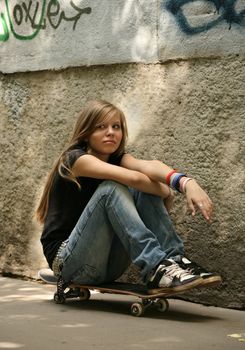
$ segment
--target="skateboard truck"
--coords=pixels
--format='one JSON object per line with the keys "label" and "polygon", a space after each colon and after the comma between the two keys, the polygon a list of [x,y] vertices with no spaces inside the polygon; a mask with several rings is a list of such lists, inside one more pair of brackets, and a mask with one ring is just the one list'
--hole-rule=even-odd
{"label": "skateboard truck", "polygon": [[153,298],[149,299],[142,299],[142,302],[133,303],[131,306],[131,314],[134,316],[142,316],[147,308],[154,306],[156,307],[158,311],[163,312],[167,312],[169,308],[169,304],[167,300],[163,298],[151,299]]}

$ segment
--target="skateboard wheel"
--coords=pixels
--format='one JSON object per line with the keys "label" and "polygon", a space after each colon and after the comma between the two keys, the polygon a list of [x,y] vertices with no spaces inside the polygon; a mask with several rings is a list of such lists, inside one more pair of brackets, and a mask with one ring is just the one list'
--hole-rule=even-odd
{"label": "skateboard wheel", "polygon": [[142,304],[138,303],[134,303],[133,305],[132,303],[131,310],[131,314],[134,316],[138,317],[142,315],[143,315],[144,311],[144,306]]}
{"label": "skateboard wheel", "polygon": [[54,300],[57,304],[61,304],[65,303],[65,297],[63,296],[58,295],[58,293],[55,293],[54,296]]}
{"label": "skateboard wheel", "polygon": [[156,303],[157,307],[157,308],[160,312],[164,312],[168,311],[169,307],[169,304],[167,300],[165,299],[158,299]]}
{"label": "skateboard wheel", "polygon": [[80,300],[85,301],[89,299],[91,295],[89,289],[80,289],[80,293],[79,296]]}

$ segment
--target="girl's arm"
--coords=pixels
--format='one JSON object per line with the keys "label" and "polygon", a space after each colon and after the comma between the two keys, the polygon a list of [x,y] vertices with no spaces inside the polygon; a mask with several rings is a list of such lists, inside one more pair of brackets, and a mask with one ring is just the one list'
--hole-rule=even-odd
{"label": "girl's arm", "polygon": [[[140,160],[135,158],[129,154],[125,154],[122,159],[121,164],[122,167],[140,172],[148,176],[152,180],[157,182],[166,183],[166,177],[170,174],[173,169],[161,162],[157,160],[149,160],[151,161],[144,160]],[[190,209],[193,216],[195,215],[196,211],[195,207],[197,207],[208,222],[212,222],[211,221],[213,206],[211,200],[207,194],[197,183],[193,178],[192,180],[187,182],[186,185],[185,190],[188,206]]]}
{"label": "girl's arm", "polygon": [[125,167],[118,166],[107,163],[91,155],[85,154],[87,155],[83,155],[77,159],[72,168],[73,174],[77,177],[83,176],[84,177],[89,177],[106,180],[113,180],[130,187],[136,188],[137,190],[159,196],[165,199],[172,194],[168,186],[151,178],[142,172],[132,169],[128,169]]}
{"label": "girl's arm", "polygon": [[166,177],[173,169],[165,164],[157,160],[145,160],[137,159],[131,155],[129,154],[125,154],[122,159],[121,162],[121,166],[127,168],[127,169],[136,170],[142,173],[143,173],[149,177],[153,180],[159,182],[166,183]]}

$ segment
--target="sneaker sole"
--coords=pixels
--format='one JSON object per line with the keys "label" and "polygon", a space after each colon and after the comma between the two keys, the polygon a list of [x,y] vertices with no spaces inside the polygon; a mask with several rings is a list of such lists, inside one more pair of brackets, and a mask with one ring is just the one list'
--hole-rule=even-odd
{"label": "sneaker sole", "polygon": [[164,293],[169,294],[173,294],[185,292],[187,290],[198,287],[202,285],[203,285],[203,278],[200,277],[187,283],[186,284],[174,287],[166,287],[160,288],[162,287],[152,289],[148,289],[148,293],[151,294]]}
{"label": "sneaker sole", "polygon": [[200,284],[200,288],[203,287],[215,287],[221,284],[222,282],[222,278],[219,276],[209,276],[211,277],[202,278],[203,281],[201,285]]}

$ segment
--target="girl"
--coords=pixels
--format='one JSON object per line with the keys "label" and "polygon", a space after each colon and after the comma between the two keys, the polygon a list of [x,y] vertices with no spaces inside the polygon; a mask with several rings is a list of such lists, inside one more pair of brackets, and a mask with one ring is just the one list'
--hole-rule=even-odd
{"label": "girl", "polygon": [[207,271],[184,257],[183,242],[175,231],[168,214],[173,202],[172,188],[186,195],[189,208],[194,216],[197,206],[206,220],[210,223],[212,212],[212,202],[203,189],[192,179],[183,174],[177,172],[161,162],[154,160],[150,161],[140,160],[125,152],[127,129],[125,117],[122,111],[111,103],[101,100],[97,100],[89,103],[82,111],[77,121],[72,138],[51,171],[36,213],[39,221],[44,224],[41,240],[45,256],[54,273],[64,281],[82,284],[98,284],[112,282],[121,276],[131,262],[140,268],[142,277],[151,293],[162,291],[179,292],[201,285],[218,284],[221,280],[219,275]]}

